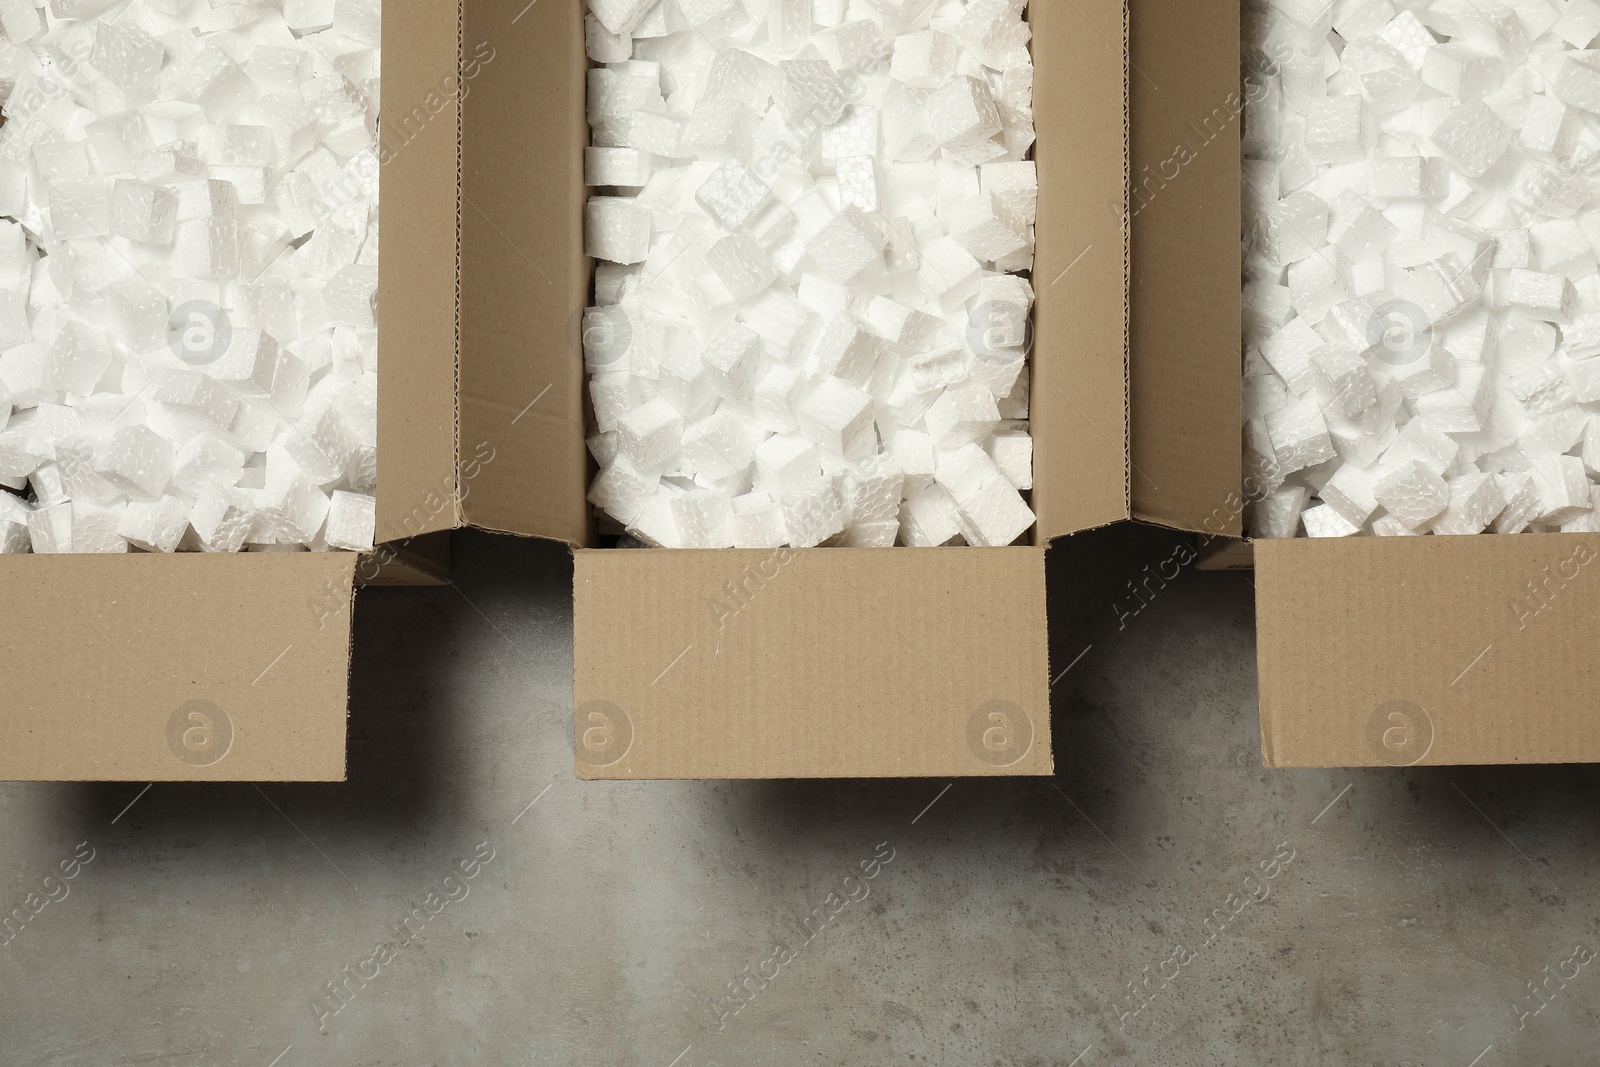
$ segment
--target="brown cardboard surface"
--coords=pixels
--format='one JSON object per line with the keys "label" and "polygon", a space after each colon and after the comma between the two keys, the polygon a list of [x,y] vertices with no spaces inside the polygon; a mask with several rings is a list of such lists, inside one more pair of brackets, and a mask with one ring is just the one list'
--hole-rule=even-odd
{"label": "brown cardboard surface", "polygon": [[0,555],[0,584],[10,623],[0,630],[0,691],[6,694],[0,717],[0,780],[257,780],[336,781],[344,778],[348,653],[352,572],[357,558],[353,553],[247,553],[239,554]]}
{"label": "brown cardboard surface", "polygon": [[581,778],[761,778],[1050,774],[1051,762],[1043,549],[1042,548],[734,551],[582,550],[575,555],[575,756]]}
{"label": "brown cardboard surface", "polygon": [[379,268],[378,323],[380,356],[377,539],[392,540],[461,525],[456,489],[457,155],[459,122],[457,112],[458,22],[456,5],[432,0],[384,0],[384,52],[381,77],[384,106],[380,131],[380,199],[384,221]]}
{"label": "brown cardboard surface", "polygon": [[1332,540],[1263,540],[1255,543],[1261,715],[1265,763],[1273,767],[1485,764],[1600,761],[1600,718],[1594,711],[1600,677],[1600,535],[1521,534]]}
{"label": "brown cardboard surface", "polygon": [[1134,0],[1131,15],[1131,197],[1132,230],[1130,348],[1132,431],[1131,509],[1138,519],[1195,532],[1239,536],[1241,521],[1239,445],[1240,290],[1239,286],[1240,168],[1239,0],[1191,0],[1181,5]]}
{"label": "brown cardboard surface", "polygon": [[1029,11],[1034,35],[1036,155],[1040,181],[1034,285],[1037,294],[1030,403],[1035,449],[1034,502],[1040,542],[1129,517],[1128,472],[1125,193],[1127,182],[1126,18],[1122,0],[1075,0],[1065,3],[1033,3]]}
{"label": "brown cardboard surface", "polygon": [[585,494],[588,473],[583,414],[584,386],[579,329],[589,290],[589,262],[583,258],[583,147],[586,143],[583,5],[575,0],[474,0],[466,5],[463,45],[468,62],[481,54],[464,106],[462,217],[461,455],[484,457],[463,506],[468,522],[484,528],[586,544],[592,524]]}

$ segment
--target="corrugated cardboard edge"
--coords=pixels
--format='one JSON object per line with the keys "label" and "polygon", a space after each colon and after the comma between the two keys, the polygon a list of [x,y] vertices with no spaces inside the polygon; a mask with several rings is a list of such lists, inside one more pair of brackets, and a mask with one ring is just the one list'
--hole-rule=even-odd
{"label": "corrugated cardboard edge", "polygon": [[1123,185],[1124,199],[1122,218],[1122,296],[1121,317],[1123,328],[1123,429],[1124,433],[1123,516],[1134,516],[1132,483],[1134,467],[1133,442],[1132,345],[1133,308],[1132,303],[1133,268],[1132,257],[1133,238],[1131,210],[1126,198],[1134,173],[1133,107],[1132,0],[1122,0],[1122,36],[1121,47],[1123,62],[1121,74],[1123,87],[1122,130]]}
{"label": "corrugated cardboard edge", "polygon": [[575,771],[585,779],[741,779],[1052,774],[1043,548],[663,551],[580,550],[575,562]]}
{"label": "corrugated cardboard edge", "polygon": [[1264,761],[1270,768],[1600,762],[1600,718],[1594,712],[1600,686],[1600,535],[1520,534],[1395,538],[1263,540],[1256,542],[1257,629]]}
{"label": "corrugated cardboard edge", "polygon": [[1128,518],[1128,234],[1126,204],[1128,173],[1128,12],[1122,0],[1077,0],[1069,4],[1032,4],[1029,10],[1034,32],[1036,147],[1040,187],[1034,286],[1037,293],[1030,400],[1035,449],[1034,507],[1039,517],[1037,543]]}
{"label": "corrugated cardboard edge", "polygon": [[1239,154],[1242,97],[1239,91],[1239,6],[1237,0],[1194,0],[1180,7],[1135,0],[1131,17],[1131,168],[1129,198],[1132,237],[1130,347],[1132,514],[1144,522],[1214,536],[1239,536],[1243,509],[1239,461]]}

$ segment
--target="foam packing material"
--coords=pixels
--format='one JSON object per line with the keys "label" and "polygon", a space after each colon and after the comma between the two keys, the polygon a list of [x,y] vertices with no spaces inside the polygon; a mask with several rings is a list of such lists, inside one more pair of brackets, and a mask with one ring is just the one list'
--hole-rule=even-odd
{"label": "foam packing material", "polygon": [[[599,467],[589,495],[607,531],[651,547],[1012,545],[1031,530],[1032,449],[1026,400],[1038,179],[1032,159],[1032,68],[1024,0],[894,3],[590,0],[585,37],[589,56],[586,251],[597,260],[594,304],[583,317],[584,354],[595,421],[588,445]],[[137,190],[124,193],[114,214],[124,228],[162,225]],[[1537,278],[1518,290],[1522,301],[1550,303],[1565,295]],[[216,134],[230,158],[255,159],[247,133]],[[1329,137],[1349,139],[1347,119],[1329,124]]]}
{"label": "foam packing material", "polygon": [[[0,97],[6,116],[0,131],[0,552],[81,552],[371,549],[374,529],[378,208],[379,6],[377,0],[181,3],[164,0],[34,4],[0,4]],[[644,183],[649,161],[620,148],[603,150],[591,166],[609,180]],[[608,18],[628,22],[629,4],[607,7]]]}
{"label": "foam packing material", "polygon": [[[1600,255],[1600,6],[1589,0],[1520,0],[1516,3],[1250,0],[1245,4],[1244,207],[1244,450],[1249,533],[1261,537],[1449,534],[1589,531],[1600,527]],[[974,213],[965,232],[969,247],[1002,238],[995,224],[1021,217],[1027,203],[998,172],[988,184],[999,206],[992,221]]]}

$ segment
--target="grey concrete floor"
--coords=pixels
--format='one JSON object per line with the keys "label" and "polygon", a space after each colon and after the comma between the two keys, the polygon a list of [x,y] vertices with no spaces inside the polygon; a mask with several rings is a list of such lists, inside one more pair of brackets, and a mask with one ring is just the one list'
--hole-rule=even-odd
{"label": "grey concrete floor", "polygon": [[[1244,575],[1187,572],[1120,630],[1112,606],[1126,577],[1171,553],[1174,534],[1124,527],[1073,540],[1051,552],[1052,640],[1059,665],[1092,646],[1056,687],[1054,780],[580,783],[571,770],[570,568],[563,549],[472,534],[457,537],[455,589],[362,591],[357,601],[349,782],[320,786],[0,785],[0,905],[20,905],[64,859],[77,874],[0,954],[0,1063],[36,1065],[580,1064],[703,1067],[713,1064],[1397,1064],[1448,1067],[1595,1063],[1600,997],[1596,900],[1598,769],[1558,768],[1269,772],[1261,767],[1255,709],[1251,589]],[[851,901],[830,921],[796,929],[833,894]]]}

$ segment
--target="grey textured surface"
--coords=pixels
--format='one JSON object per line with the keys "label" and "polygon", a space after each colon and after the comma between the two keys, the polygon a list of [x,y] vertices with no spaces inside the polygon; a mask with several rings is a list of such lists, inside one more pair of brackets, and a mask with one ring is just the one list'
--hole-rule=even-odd
{"label": "grey textured surface", "polygon": [[[456,589],[363,591],[358,599],[349,783],[329,786],[0,785],[0,906],[19,907],[82,842],[94,855],[0,952],[0,1062],[33,1065],[583,1064],[700,1067],[710,1064],[1400,1064],[1450,1067],[1595,1063],[1600,969],[1574,948],[1600,946],[1594,896],[1600,771],[1569,768],[1269,772],[1261,768],[1254,701],[1251,589],[1245,576],[1184,572],[1119,629],[1128,579],[1171,555],[1175,535],[1123,527],[1078,539],[1051,553],[1052,643],[1059,670],[1090,646],[1055,687],[1058,776],[1053,780],[764,783],[578,783],[570,770],[570,568],[561,549],[471,534],[456,539]],[[336,1013],[327,984],[344,981],[348,999]],[[382,941],[396,945],[394,959],[366,964]],[[717,1000],[748,975],[743,1001]],[[455,897],[429,916],[426,894]]]}

